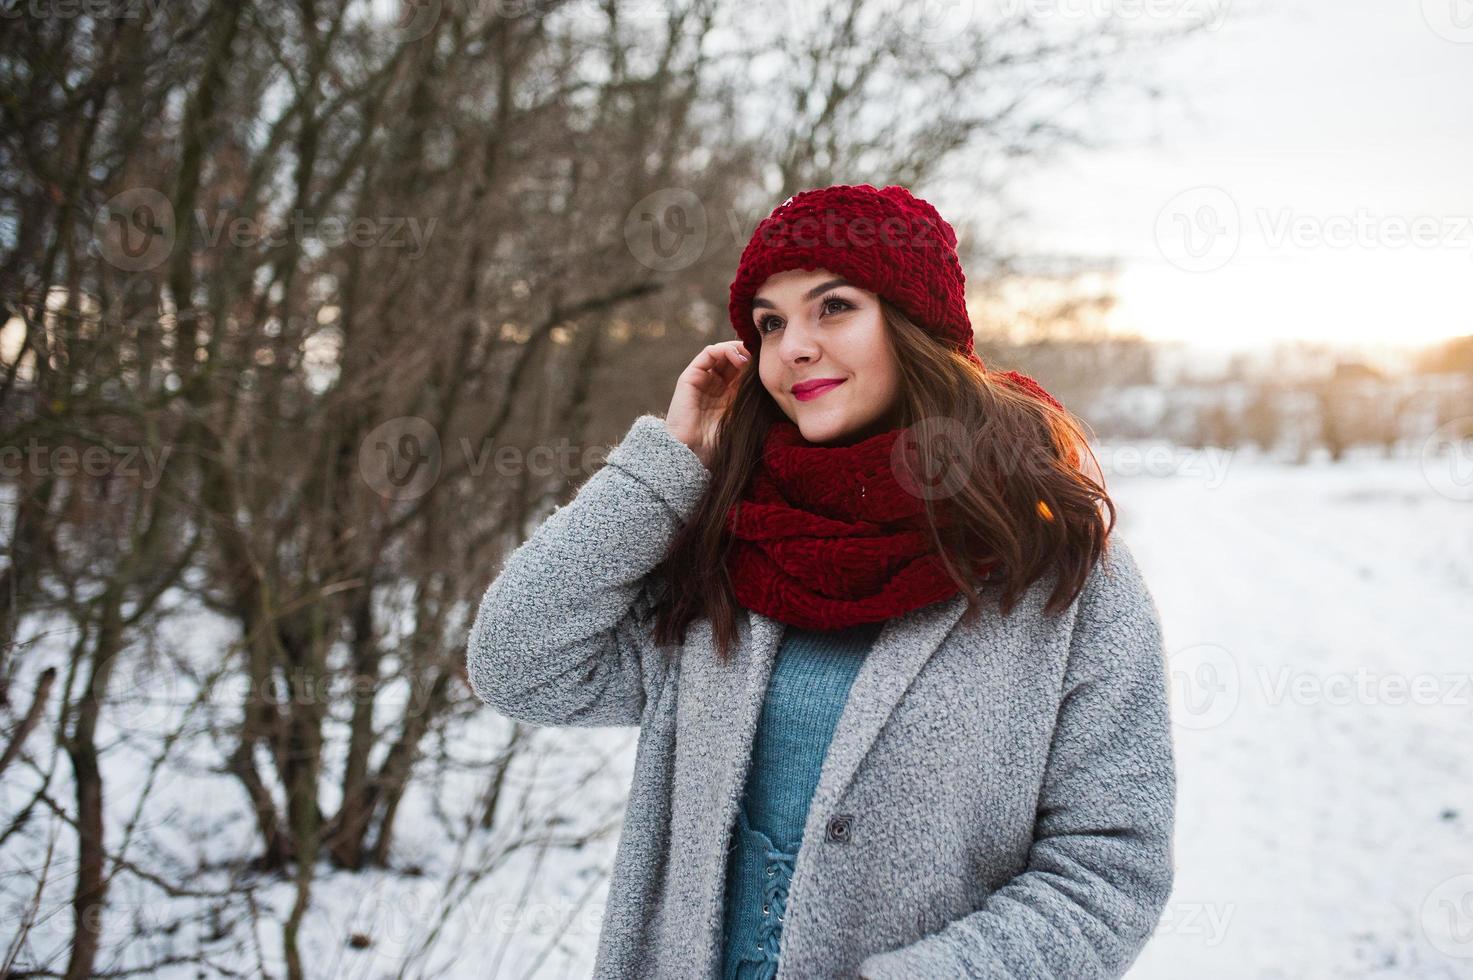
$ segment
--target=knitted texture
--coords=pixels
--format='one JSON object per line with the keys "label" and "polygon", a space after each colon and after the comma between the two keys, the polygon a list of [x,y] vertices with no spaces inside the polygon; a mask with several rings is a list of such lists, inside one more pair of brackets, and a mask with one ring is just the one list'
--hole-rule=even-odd
{"label": "knitted texture", "polygon": [[[761,460],[741,500],[727,513],[726,522],[734,540],[726,561],[739,604],[790,625],[824,630],[883,620],[958,593],[958,588],[930,543],[924,497],[901,482],[894,467],[895,442],[906,430],[898,427],[848,445],[809,444],[792,421],[782,418],[772,423],[765,437]],[[949,498],[932,500],[939,527],[949,528],[956,522]],[[995,561],[983,558],[974,570],[980,578],[990,573]]]}
{"label": "knitted texture", "polygon": [[729,314],[735,330],[755,358],[762,342],[752,320],[752,301],[758,289],[772,274],[797,268],[829,270],[893,303],[918,325],[980,363],[973,349],[973,332],[965,304],[965,277],[956,251],[957,237],[951,225],[928,203],[897,184],[878,189],[869,184],[833,186],[799,192],[777,207],[758,225],[743,252],[729,291]]}
{"label": "knitted texture", "polygon": [[[723,958],[723,980],[774,980],[780,965],[781,928],[798,853],[798,847],[778,848],[769,836],[752,826],[743,808],[739,808],[733,848],[729,854],[728,868],[726,948]],[[754,907],[760,902],[760,912]]]}
{"label": "knitted texture", "polygon": [[[959,592],[931,544],[919,477],[902,482],[896,470],[896,441],[908,431],[900,426],[848,445],[814,444],[803,438],[796,424],[782,417],[768,427],[758,468],[739,502],[725,516],[734,540],[726,562],[739,604],[790,625],[821,631],[880,621]],[[1061,410],[1063,406],[1032,379],[1011,370],[993,376]],[[956,519],[949,497],[939,496],[931,502],[939,528],[953,527]],[[973,573],[985,579],[996,565],[992,557],[981,555]]]}
{"label": "knitted texture", "polygon": [[782,926],[791,877],[811,801],[826,752],[855,677],[882,624],[871,623],[844,630],[818,631],[786,629],[765,697],[752,750],[736,829],[731,840],[726,889],[724,975],[727,980],[771,980],[778,968]]}
{"label": "knitted texture", "polygon": [[[1176,782],[1163,636],[1158,612],[1128,545],[1116,529],[1076,600],[1058,614],[1044,611],[1057,579],[1044,575],[1004,617],[988,584],[981,616],[964,619],[964,596],[921,607],[886,623],[853,683],[810,803],[785,913],[778,980],[943,977],[1121,977],[1148,941],[1171,893]],[[726,849],[784,624],[755,612],[738,618],[739,644],[732,662],[718,659],[710,622],[697,618],[680,646],[659,646],[650,638],[658,563],[706,490],[712,475],[655,415],[638,418],[601,469],[509,556],[483,597],[468,637],[467,672],[474,693],[504,715],[539,725],[640,725],[629,798],[609,880],[593,977],[715,980],[719,977]]]}
{"label": "knitted texture", "polygon": [[[793,269],[827,269],[894,303],[916,324],[962,352],[979,365],[983,363],[974,348],[974,336],[965,302],[965,279],[956,250],[957,238],[953,228],[932,205],[897,184],[878,190],[870,184],[833,186],[800,192],[778,206],[757,227],[742,254],[729,289],[729,317],[737,334],[753,357],[759,356],[761,338],[752,319],[752,299],[770,275]],[[1063,411],[1063,406],[1031,377],[1012,370],[992,374]]]}
{"label": "knitted texture", "polygon": [[1034,397],[1039,400],[1043,401],[1059,411],[1067,411],[1061,403],[1041,386],[1035,379],[1018,371],[1011,370],[998,372],[990,372],[989,376]]}

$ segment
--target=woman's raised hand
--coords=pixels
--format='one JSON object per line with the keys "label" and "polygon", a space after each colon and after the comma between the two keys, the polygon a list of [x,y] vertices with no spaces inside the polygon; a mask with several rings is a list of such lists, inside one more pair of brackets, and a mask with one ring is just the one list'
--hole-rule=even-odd
{"label": "woman's raised hand", "polygon": [[751,362],[741,339],[707,345],[679,376],[665,422],[668,431],[692,450],[706,467],[710,468],[717,425],[729,405],[742,372]]}

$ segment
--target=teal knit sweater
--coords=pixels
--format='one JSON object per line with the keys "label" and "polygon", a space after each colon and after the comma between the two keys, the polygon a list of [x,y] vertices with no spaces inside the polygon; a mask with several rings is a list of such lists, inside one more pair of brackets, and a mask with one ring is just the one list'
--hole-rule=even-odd
{"label": "teal knit sweater", "polygon": [[725,896],[723,975],[726,980],[770,980],[776,974],[785,901],[811,798],[815,792],[826,752],[854,680],[883,623],[870,623],[838,630],[816,631],[787,626],[775,662],[761,713],[741,803],[729,847]]}

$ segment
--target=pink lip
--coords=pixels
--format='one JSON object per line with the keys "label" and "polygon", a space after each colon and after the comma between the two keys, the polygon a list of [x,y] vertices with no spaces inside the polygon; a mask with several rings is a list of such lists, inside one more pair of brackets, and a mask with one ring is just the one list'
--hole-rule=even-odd
{"label": "pink lip", "polygon": [[843,383],[847,379],[825,379],[821,381],[800,383],[793,388],[793,396],[802,402],[818,397]]}

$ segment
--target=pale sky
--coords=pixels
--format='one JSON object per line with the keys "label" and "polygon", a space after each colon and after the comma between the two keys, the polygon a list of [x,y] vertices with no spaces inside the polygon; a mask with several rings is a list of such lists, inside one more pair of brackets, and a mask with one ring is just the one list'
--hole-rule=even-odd
{"label": "pale sky", "polygon": [[[1227,6],[1218,29],[1148,56],[1169,96],[1161,108],[1137,106],[1115,126],[1117,148],[1084,152],[1037,169],[1013,186],[1028,217],[1012,227],[1019,248],[1122,258],[1120,323],[1150,336],[1236,349],[1284,337],[1396,345],[1473,333],[1473,0],[1280,0]],[[1182,0],[1181,7],[1206,10],[1209,0]]]}

